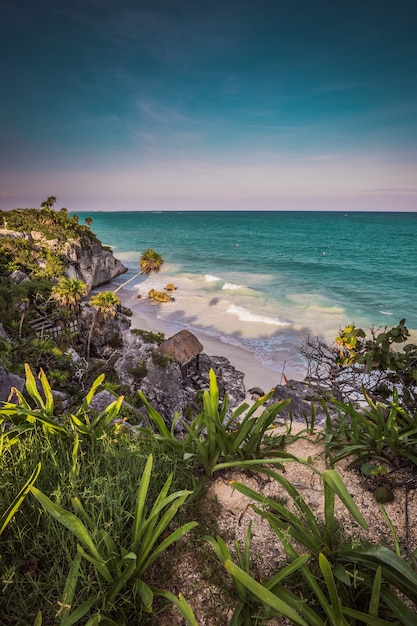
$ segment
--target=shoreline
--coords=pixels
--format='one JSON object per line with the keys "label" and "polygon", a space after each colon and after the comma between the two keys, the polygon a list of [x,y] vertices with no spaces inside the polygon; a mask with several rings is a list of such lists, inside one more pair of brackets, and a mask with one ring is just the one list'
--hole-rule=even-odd
{"label": "shoreline", "polygon": [[[284,383],[284,371],[278,371],[267,367],[258,361],[253,353],[242,348],[223,342],[218,339],[192,329],[189,330],[197,337],[203,346],[203,351],[210,356],[221,356],[227,358],[236,369],[244,373],[244,383],[246,392],[253,387],[259,387],[266,393],[278,385]],[[152,314],[152,307],[161,305],[147,300],[139,299],[128,291],[122,289],[118,294],[123,305],[132,311],[131,327],[150,331],[156,333],[162,331],[167,339],[181,329],[171,324],[165,323]],[[297,380],[304,380],[288,371],[285,376]]]}

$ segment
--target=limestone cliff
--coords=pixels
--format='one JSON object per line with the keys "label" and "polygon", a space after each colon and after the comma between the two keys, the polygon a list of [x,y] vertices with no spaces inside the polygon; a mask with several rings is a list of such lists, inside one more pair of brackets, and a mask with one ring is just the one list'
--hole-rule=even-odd
{"label": "limestone cliff", "polygon": [[113,255],[111,251],[107,249],[97,242],[86,241],[82,240],[70,240],[65,243],[63,251],[64,252],[66,268],[65,275],[69,278],[73,277],[81,280],[86,283],[88,291],[98,286],[108,283],[114,278],[126,272],[127,268],[117,259]]}
{"label": "limestone cliff", "polygon": [[4,274],[11,273],[10,269],[21,271],[32,278],[41,277],[55,278],[64,275],[69,278],[77,278],[86,283],[88,292],[95,287],[107,283],[127,270],[123,264],[113,256],[111,249],[102,245],[93,232],[86,226],[79,224],[76,216],[70,217],[65,209],[54,211],[47,209],[18,209],[8,212],[0,212],[3,222],[0,228],[0,267]]}

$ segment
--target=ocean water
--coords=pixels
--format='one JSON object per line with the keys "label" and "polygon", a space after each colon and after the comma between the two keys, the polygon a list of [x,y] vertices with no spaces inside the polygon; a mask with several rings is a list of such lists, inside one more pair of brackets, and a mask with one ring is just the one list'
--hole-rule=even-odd
{"label": "ocean water", "polygon": [[[93,218],[92,229],[103,244],[111,246],[115,255],[129,268],[129,272],[114,281],[115,287],[138,271],[138,260],[142,251],[151,246],[164,257],[165,263],[162,271],[147,278],[141,277],[127,286],[128,293],[146,296],[151,287],[161,291],[167,283],[175,283],[174,303],[146,305],[167,336],[183,328],[238,346],[253,353],[259,362],[272,369],[303,377],[306,365],[298,351],[304,336],[319,335],[330,341],[334,340],[340,328],[351,322],[364,328],[395,325],[404,317],[409,330],[417,330],[417,213],[269,212],[96,212],[79,214],[80,223],[87,217]],[[137,311],[146,304],[138,300]]]}

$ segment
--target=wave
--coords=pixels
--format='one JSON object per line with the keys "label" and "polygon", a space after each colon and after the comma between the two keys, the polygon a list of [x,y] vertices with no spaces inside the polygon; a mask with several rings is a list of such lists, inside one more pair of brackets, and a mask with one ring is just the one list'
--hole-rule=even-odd
{"label": "wave", "polygon": [[291,326],[291,322],[285,322],[276,318],[273,318],[261,315],[254,314],[242,307],[232,304],[227,308],[226,312],[232,314],[236,315],[239,319],[241,321],[260,323],[282,327],[283,326]]}
{"label": "wave", "polygon": [[242,285],[237,284],[233,283],[225,282],[223,286],[222,287],[223,290],[231,290],[242,289]]}
{"label": "wave", "polygon": [[206,281],[208,283],[221,281],[222,279],[216,276],[210,274],[206,274],[204,277]]}
{"label": "wave", "polygon": [[395,314],[392,312],[381,310],[378,312],[384,315],[391,316],[392,316]]}

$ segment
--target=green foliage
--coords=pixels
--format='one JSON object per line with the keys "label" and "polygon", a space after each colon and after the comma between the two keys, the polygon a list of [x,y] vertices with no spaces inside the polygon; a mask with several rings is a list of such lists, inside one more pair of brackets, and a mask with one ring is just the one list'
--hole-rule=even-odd
{"label": "green foliage", "polygon": [[298,621],[292,616],[291,622],[323,626],[328,623],[344,626],[358,622],[378,626],[394,623],[399,623],[411,626],[416,615],[409,607],[409,602],[417,604],[417,575],[399,555],[380,545],[357,541],[353,541],[337,531],[334,518],[335,495],[340,499],[356,522],[367,530],[367,525],[338,473],[333,470],[326,470],[322,475],[324,490],[324,526],[319,522],[314,512],[307,504],[295,487],[282,476],[271,470],[267,472],[282,486],[292,501],[295,512],[291,512],[289,508],[239,483],[232,483],[236,489],[262,506],[252,506],[256,512],[268,521],[285,551],[289,564],[261,585],[229,559],[224,563],[227,570],[242,584],[263,603],[280,613],[286,614],[278,605],[278,601],[284,601],[298,613]]}
{"label": "green foliage", "polygon": [[155,350],[151,353],[151,356],[153,363],[162,369],[166,369],[167,365],[171,362],[171,364],[175,360],[171,357],[163,354]]}
{"label": "green foliage", "polygon": [[[376,372],[380,375],[375,377],[376,385],[371,379],[368,383],[372,385],[374,394],[381,399],[389,398],[392,394],[394,389],[397,389],[399,402],[402,406],[407,407],[411,410],[417,408],[416,396],[417,384],[417,345],[406,342],[411,335],[405,325],[405,319],[402,319],[397,326],[390,329],[386,328],[381,332],[373,328],[368,339],[364,331],[353,324],[345,328],[335,340],[340,347],[339,355],[336,360],[337,364],[344,367],[357,365],[362,366],[365,374]],[[402,349],[395,349],[401,345]]]}
{"label": "green foliage", "polygon": [[[26,391],[29,401],[17,391],[18,404],[6,403],[0,411],[1,440],[0,473],[2,484],[0,491],[0,527],[8,532],[8,538],[15,534],[21,554],[18,559],[27,558],[27,549],[36,562],[42,563],[42,577],[32,581],[31,603],[36,598],[41,607],[47,596],[53,612],[43,611],[47,623],[53,623],[54,606],[61,599],[61,607],[57,613],[60,624],[78,623],[89,614],[92,624],[112,615],[119,626],[132,620],[127,615],[138,617],[142,610],[149,609],[154,595],[161,593],[142,579],[157,558],[197,523],[191,521],[177,528],[174,520],[191,492],[182,488],[170,494],[174,479],[173,471],[166,479],[165,468],[175,468],[175,458],[161,462],[151,477],[152,455],[144,459],[145,447],[141,440],[123,439],[123,431],[106,428],[120,407],[122,398],[111,404],[98,415],[89,409],[89,405],[103,377],[96,380],[79,409],[66,420],[55,415],[54,399],[46,375],[40,372],[40,390],[30,369],[26,365]],[[39,500],[50,516],[71,530],[78,542],[78,546],[43,517],[26,498],[24,504],[28,516],[16,518],[16,510],[21,517],[22,500],[29,491]],[[27,617],[32,609],[22,590],[28,587],[23,572],[13,574],[14,599],[9,608]],[[6,487],[7,483],[21,485],[34,456],[43,459],[42,473],[38,476],[40,465],[16,497]],[[12,574],[7,573],[17,555],[15,548],[4,551],[4,561],[0,563],[4,591]],[[163,592],[164,597],[174,602],[189,624],[195,624],[190,608],[183,597],[173,599],[171,594]],[[183,471],[182,485],[191,478]],[[39,487],[32,487],[37,475]],[[10,451],[13,446],[17,451],[11,456]],[[11,623],[21,623],[11,618]],[[141,464],[144,469],[140,478]]]}
{"label": "green foliage", "polygon": [[139,329],[132,329],[130,333],[140,336],[147,343],[157,343],[159,346],[165,338],[165,334],[161,332],[157,333],[154,333],[150,331]]}
{"label": "green foliage", "polygon": [[[11,503],[4,513],[0,517],[0,535],[2,534],[12,518],[21,505],[24,499],[27,495],[34,484],[39,474],[41,467],[41,463],[38,463],[36,468]],[[14,441],[9,439],[9,443],[15,443]],[[3,445],[1,445],[1,449],[3,449]],[[3,438],[3,434],[0,436]]]}
{"label": "green foliage", "polygon": [[338,417],[333,419],[327,418],[326,425],[326,436],[328,455],[334,463],[345,458],[353,458],[352,464],[362,464],[371,459],[387,463],[405,460],[417,466],[417,412],[410,413],[399,404],[398,391],[394,389],[392,402],[386,403],[375,403],[364,389],[363,393],[369,408],[365,409],[355,408],[352,403],[347,404],[334,400],[333,403],[338,411]]}
{"label": "green foliage", "polygon": [[[272,616],[269,608],[260,602],[258,595],[254,593],[251,584],[246,586],[242,581],[242,576],[247,581],[252,576],[252,582],[254,577],[251,571],[251,558],[250,554],[252,530],[250,522],[247,532],[243,549],[241,547],[238,541],[234,540],[234,547],[240,574],[236,576],[232,572],[233,568],[232,564],[233,560],[233,556],[224,540],[219,536],[215,539],[209,536],[203,537],[210,545],[223,565],[227,564],[228,569],[232,575],[233,584],[237,594],[238,600],[230,622],[233,626],[244,626],[259,623],[255,619],[260,618],[262,621]],[[290,611],[291,616],[295,613]]]}
{"label": "green foliage", "polygon": [[[50,206],[46,205],[41,209],[18,209],[6,212],[0,211],[0,220],[6,219],[9,231],[15,231],[8,236],[2,236],[0,243],[0,273],[9,274],[17,269],[21,270],[34,277],[43,277],[54,278],[62,275],[64,268],[64,256],[59,247],[69,239],[79,240],[84,247],[90,246],[92,242],[98,241],[95,235],[89,230],[88,226],[82,226],[75,220],[69,216],[67,210],[53,211]],[[44,238],[34,241],[28,234],[34,231],[40,233]],[[58,248],[52,248],[47,244],[50,240],[58,241]]]}
{"label": "green foliage", "polygon": [[[171,532],[165,534],[169,525],[191,492],[183,490],[168,495],[172,480],[172,473],[168,478],[149,511],[147,501],[153,462],[153,456],[149,455],[139,485],[131,532],[130,544],[126,547],[116,545],[108,532],[102,531],[99,542],[93,540],[89,530],[80,517],[58,506],[39,490],[33,486],[29,489],[49,513],[75,535],[78,541],[77,552],[91,563],[106,583],[104,592],[99,593],[77,610],[77,620],[88,614],[93,608],[97,610],[97,618],[112,618],[119,595],[126,593],[126,588],[133,585],[141,600],[146,611],[152,611],[153,595],[158,593],[158,589],[151,589],[143,579],[143,575],[156,559],[162,555],[170,545],[196,526],[196,522],[190,522]],[[97,521],[88,518],[80,502],[77,502],[81,517],[89,522],[92,530],[97,527]],[[116,624],[126,624],[124,616],[119,614]],[[69,615],[68,619],[62,622],[62,626],[72,623]]]}
{"label": "green foliage", "polygon": [[148,372],[144,359],[140,359],[136,366],[131,369],[131,373],[140,380],[146,376]]}
{"label": "green foliage", "polygon": [[[286,440],[286,435],[267,434],[279,412],[287,405],[289,401],[280,402],[266,407],[260,416],[255,416],[255,412],[272,396],[272,391],[250,407],[245,403],[234,411],[229,419],[226,419],[228,404],[227,395],[219,409],[219,392],[215,373],[211,369],[209,390],[203,392],[203,411],[189,423],[182,421],[187,433],[180,441],[175,435],[175,427],[180,419],[180,414],[176,415],[169,430],[162,416],[150,406],[142,392],[138,391],[139,396],[146,408],[150,419],[157,428],[157,435],[151,429],[143,430],[144,434],[156,438],[163,446],[181,451],[185,459],[193,457],[198,465],[202,467],[207,476],[211,476],[214,472],[235,466],[256,468],[260,464],[271,464],[283,469],[282,462],[294,460],[294,456],[283,451]],[[243,420],[238,419],[245,413]]]}

